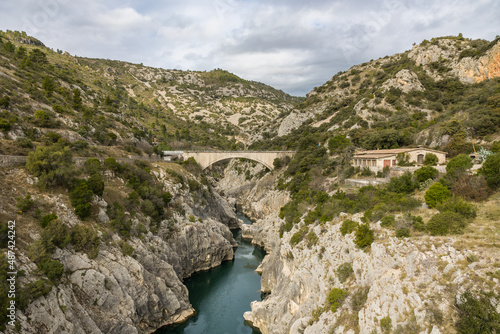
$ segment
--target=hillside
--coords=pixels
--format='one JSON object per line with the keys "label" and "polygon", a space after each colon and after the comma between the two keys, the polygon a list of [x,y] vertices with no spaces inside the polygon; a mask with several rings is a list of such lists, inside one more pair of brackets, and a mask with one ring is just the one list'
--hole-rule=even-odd
{"label": "hillside", "polygon": [[37,145],[48,132],[56,133],[77,146],[90,146],[90,152],[82,152],[86,155],[97,155],[104,151],[117,156],[121,154],[149,154],[169,148],[197,148],[242,149],[246,144],[260,138],[279,116],[286,115],[300,99],[293,97],[263,84],[244,80],[228,72],[219,69],[208,72],[166,70],[118,61],[77,57],[45,47],[42,42],[23,33],[9,31],[0,33],[0,126],[1,154],[26,154],[33,145]]}
{"label": "hillside", "polygon": [[412,145],[424,145],[449,152],[451,156],[463,151],[472,152],[472,141],[488,148],[492,142],[500,139],[500,78],[500,41],[470,40],[460,36],[435,38],[430,41],[426,40],[406,52],[370,61],[337,74],[329,81],[308,94],[306,100],[291,112],[280,124],[274,144],[263,142],[254,147],[293,147],[293,137],[305,132],[318,134],[347,135],[355,146],[365,149],[394,148]]}

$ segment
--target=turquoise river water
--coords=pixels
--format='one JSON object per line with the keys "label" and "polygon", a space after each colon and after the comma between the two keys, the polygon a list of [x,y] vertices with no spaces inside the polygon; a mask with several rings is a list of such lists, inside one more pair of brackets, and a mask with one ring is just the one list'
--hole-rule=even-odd
{"label": "turquoise river water", "polygon": [[[243,313],[250,310],[250,303],[255,300],[261,300],[260,285],[260,277],[255,271],[265,255],[265,251],[260,247],[253,245],[249,242],[241,239],[241,232],[237,230],[232,233],[239,246],[235,251],[235,257],[233,261],[226,261],[220,266],[207,271],[195,274],[184,282],[189,291],[189,299],[197,313],[185,323],[174,327],[165,327],[158,330],[155,334],[254,334],[260,333],[244,322]],[[251,224],[250,220],[239,212],[237,216],[247,224]]]}

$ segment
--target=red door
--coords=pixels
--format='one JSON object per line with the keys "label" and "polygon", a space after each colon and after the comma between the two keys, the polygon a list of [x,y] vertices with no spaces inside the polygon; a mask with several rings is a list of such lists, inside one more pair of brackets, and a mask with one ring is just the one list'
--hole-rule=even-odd
{"label": "red door", "polygon": [[391,160],[384,160],[384,165],[383,163],[384,167],[390,167],[391,163]]}

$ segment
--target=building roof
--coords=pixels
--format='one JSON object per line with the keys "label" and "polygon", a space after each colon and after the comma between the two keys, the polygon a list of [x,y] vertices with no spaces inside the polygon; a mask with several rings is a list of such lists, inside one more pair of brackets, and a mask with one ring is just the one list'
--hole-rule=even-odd
{"label": "building roof", "polygon": [[422,147],[419,147],[415,148],[406,148],[390,149],[374,150],[370,150],[355,152],[354,157],[373,158],[380,158],[395,155],[402,153],[406,153],[417,150],[422,150],[443,154],[448,154],[446,152],[434,150],[432,149]]}
{"label": "building roof", "polygon": [[397,155],[396,153],[377,154],[368,154],[360,153],[362,154],[357,154],[353,155],[353,158],[370,159],[376,159],[389,157],[393,157]]}

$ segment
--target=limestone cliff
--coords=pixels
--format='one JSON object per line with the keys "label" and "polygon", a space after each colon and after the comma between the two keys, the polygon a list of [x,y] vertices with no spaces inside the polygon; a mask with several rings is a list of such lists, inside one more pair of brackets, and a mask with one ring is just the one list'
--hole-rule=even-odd
{"label": "limestone cliff", "polygon": [[[182,284],[183,279],[200,270],[207,270],[233,258],[233,248],[236,244],[227,223],[232,226],[238,221],[231,206],[217,194],[212,201],[204,203],[192,189],[187,188],[166,173],[165,164],[155,164],[152,170],[165,189],[174,194],[172,201],[178,210],[174,211],[171,218],[157,224],[139,212],[129,216],[133,231],[149,226],[149,230],[126,239],[115,233],[109,233],[106,227],[111,224],[105,210],[112,204],[99,197],[94,201],[99,222],[94,227],[100,235],[101,242],[97,256],[93,257],[70,246],[56,249],[51,258],[63,264],[65,273],[58,284],[54,285],[47,294],[35,299],[22,310],[18,310],[17,315],[23,333],[150,333],[162,326],[183,321],[195,313],[189,302],[187,288]],[[92,222],[83,223],[76,217],[66,196],[41,192],[33,185],[36,181],[21,168],[4,169],[6,176],[2,183],[6,190],[3,196],[12,199],[23,195],[22,191],[29,191],[38,208],[48,208],[57,215],[60,221],[70,227],[82,225],[92,226]],[[28,256],[29,248],[20,247],[17,254],[19,269],[26,273],[18,279],[20,286],[26,286],[40,277],[40,271]],[[16,217],[20,244],[39,239],[40,229],[27,214]],[[108,182],[113,183],[112,196],[120,196],[126,189],[124,181],[108,174]],[[4,218],[16,211],[13,200],[5,200],[0,206],[0,212]],[[197,178],[174,165],[169,164],[186,178]],[[201,191],[208,191],[207,186],[203,185]],[[9,325],[7,333],[14,333]]]}
{"label": "limestone cliff", "polygon": [[[431,237],[395,238],[392,231],[381,227],[379,222],[370,224],[377,238],[368,251],[360,250],[354,242],[354,234],[341,235],[339,229],[343,220],[350,219],[361,223],[362,214],[351,215],[343,214],[327,223],[305,226],[303,221],[279,238],[279,227],[283,221],[278,216],[280,205],[276,198],[286,201],[287,194],[272,189],[269,179],[277,179],[279,171],[259,179],[255,176],[249,180],[237,172],[238,168],[243,171],[246,167],[240,164],[229,166],[219,186],[236,198],[246,211],[254,217],[263,217],[243,230],[243,235],[264,246],[268,253],[258,270],[262,275],[261,290],[268,295],[261,301],[252,302],[251,311],[245,313],[244,318],[264,334],[281,333],[350,333],[382,333],[389,326],[400,333],[451,333],[456,319],[455,300],[464,290],[487,287],[498,292],[498,279],[487,273],[500,255],[497,248],[469,248],[467,239],[459,236],[447,237]],[[346,300],[334,312],[330,307],[326,297],[334,287],[347,292]],[[305,238],[297,244],[291,243],[292,236],[305,227],[318,238]],[[239,188],[229,187],[236,179]],[[251,192],[259,188],[259,184],[263,184],[263,191]],[[422,214],[428,209],[422,208]]]}

